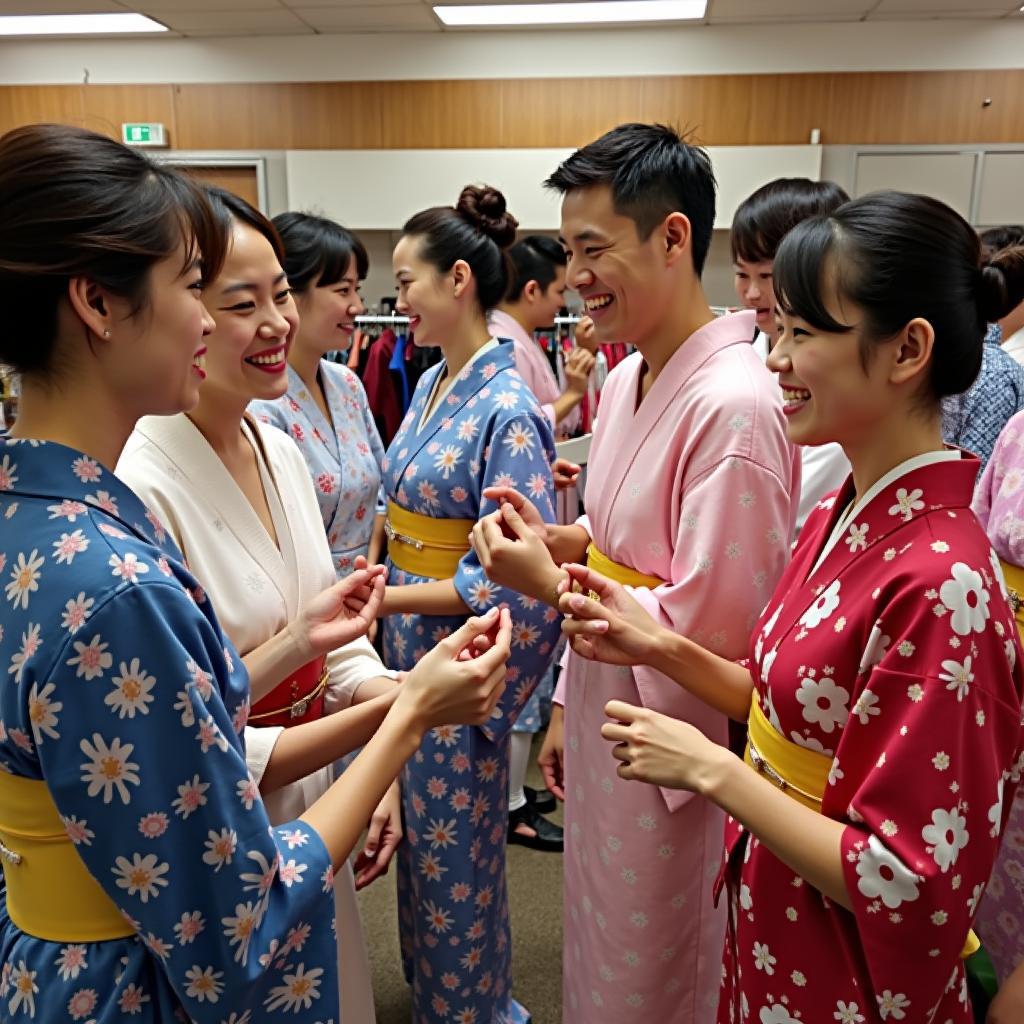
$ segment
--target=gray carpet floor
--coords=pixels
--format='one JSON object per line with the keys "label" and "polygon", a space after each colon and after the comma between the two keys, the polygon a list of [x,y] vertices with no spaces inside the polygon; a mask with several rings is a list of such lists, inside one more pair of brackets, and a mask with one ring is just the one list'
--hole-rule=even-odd
{"label": "gray carpet floor", "polygon": [[[513,941],[513,995],[532,1012],[534,1024],[561,1024],[562,898],[562,855],[536,852],[520,846],[511,846],[507,852]],[[399,952],[394,873],[390,872],[358,895],[371,962],[378,1024],[409,1024],[411,1013],[408,987],[402,975]],[[543,788],[536,766],[532,764],[527,783],[536,788]],[[561,825],[562,812],[560,807],[551,818]]]}

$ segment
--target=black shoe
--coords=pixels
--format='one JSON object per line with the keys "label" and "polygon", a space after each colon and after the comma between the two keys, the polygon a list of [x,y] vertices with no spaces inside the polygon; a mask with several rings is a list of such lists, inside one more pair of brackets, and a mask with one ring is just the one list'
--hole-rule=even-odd
{"label": "black shoe", "polygon": [[524,786],[524,792],[526,797],[527,803],[531,805],[541,814],[547,814],[555,811],[557,804],[555,796],[547,790],[537,790],[528,786]]}
{"label": "black shoe", "polygon": [[[549,852],[562,852],[564,847],[564,836],[563,829],[541,816],[528,801],[523,807],[509,813],[509,820],[507,840],[509,844],[519,844],[532,849]],[[523,824],[535,831],[535,836],[527,836],[517,831],[517,826]]]}

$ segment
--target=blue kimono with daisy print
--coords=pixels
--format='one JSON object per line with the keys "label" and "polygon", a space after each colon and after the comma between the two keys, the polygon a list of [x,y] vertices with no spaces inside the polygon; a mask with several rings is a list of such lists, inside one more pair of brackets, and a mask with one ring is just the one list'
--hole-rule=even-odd
{"label": "blue kimono with daisy print", "polygon": [[[432,730],[406,769],[403,780],[403,804],[407,841],[398,850],[399,915],[405,973],[413,986],[413,1022],[454,1022],[474,1024],[527,1021],[530,1015],[511,998],[511,953],[505,862],[508,798],[509,732],[550,663],[560,630],[559,615],[546,605],[498,586],[486,578],[473,551],[461,559],[453,584],[476,615],[500,603],[511,607],[514,629],[506,692],[486,727],[448,727]],[[511,344],[497,344],[478,353],[424,424],[421,419],[445,364],[433,368],[420,379],[409,410],[384,459],[384,484],[389,498],[403,508],[437,518],[476,520],[497,508],[481,496],[487,486],[510,485],[529,495],[547,522],[554,522],[553,438],[549,422],[516,371]],[[396,615],[384,620],[384,656],[389,667],[407,671],[438,640],[460,626],[466,617]],[[390,584],[429,583],[429,578],[402,572],[389,563]]]}
{"label": "blue kimono with daisy print", "polygon": [[[93,942],[44,940],[18,928],[8,915],[6,886],[0,877],[0,1020],[12,1022],[196,1022],[206,1024],[336,1021],[339,1007],[331,860],[318,834],[298,820],[272,829],[246,763],[241,736],[249,711],[248,678],[243,663],[221,631],[209,602],[158,521],[131,490],[95,460],[59,444],[0,439],[0,771],[45,782],[76,853],[135,931],[129,937]],[[19,866],[5,863],[6,878],[12,881]]]}

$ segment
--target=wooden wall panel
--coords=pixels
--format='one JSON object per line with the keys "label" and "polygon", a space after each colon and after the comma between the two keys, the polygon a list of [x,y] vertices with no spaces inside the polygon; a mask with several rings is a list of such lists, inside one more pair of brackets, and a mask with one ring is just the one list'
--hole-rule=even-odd
{"label": "wooden wall panel", "polygon": [[171,145],[177,146],[173,92],[171,85],[83,85],[81,89],[83,112],[82,124],[88,128],[116,139],[121,139],[121,124],[127,122],[150,122],[163,123],[168,129]]}
{"label": "wooden wall panel", "polygon": [[505,145],[502,141],[502,84],[499,80],[469,81],[409,81],[376,83],[380,96],[381,120],[381,147],[386,148],[495,148]]}
{"label": "wooden wall panel", "polygon": [[500,145],[511,148],[580,146],[621,123],[642,119],[644,107],[644,80],[633,78],[590,78],[586,79],[534,79],[508,80],[501,83],[504,102],[504,128]]}
{"label": "wooden wall panel", "polygon": [[153,120],[167,124],[175,149],[293,149],[570,147],[581,145],[615,124],[631,120],[663,121],[690,129],[697,140],[710,145],[806,144],[811,128],[820,127],[825,144],[938,144],[1024,142],[1024,70],[997,71],[687,76],[607,78],[113,86],[0,86],[0,130],[45,119],[85,125],[115,136],[124,121]]}
{"label": "wooden wall panel", "polygon": [[179,169],[202,182],[225,189],[243,198],[255,208],[260,208],[257,170],[253,167],[219,167],[200,165],[178,165]]}

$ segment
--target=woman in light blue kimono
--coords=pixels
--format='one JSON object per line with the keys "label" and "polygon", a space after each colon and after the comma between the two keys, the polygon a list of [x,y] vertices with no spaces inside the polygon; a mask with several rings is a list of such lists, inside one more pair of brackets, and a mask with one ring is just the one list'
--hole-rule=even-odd
{"label": "woman in light blue kimono", "polygon": [[[369,813],[430,725],[442,720],[485,721],[503,685],[504,638],[474,662],[460,662],[458,650],[494,622],[479,622],[424,659],[434,665],[410,699],[401,692],[353,768],[298,819],[272,828],[246,762],[241,735],[249,710],[249,673],[219,626],[214,611],[158,520],[111,471],[138,417],[179,412],[196,404],[211,320],[201,301],[203,274],[217,274],[226,243],[198,186],[106,137],[64,126],[31,125],[0,137],[0,299],[10,318],[0,337],[0,360],[22,374],[21,406],[11,435],[0,439],[0,568],[6,577],[0,605],[0,908],[0,1019],[43,1023],[190,1020],[202,1024],[323,1021],[339,1005],[331,876],[348,856]],[[351,590],[365,620],[379,600],[380,582],[368,594]],[[461,707],[451,708],[440,686],[461,691]]]}
{"label": "woman in light blue kimono", "polygon": [[547,419],[515,369],[512,346],[489,336],[485,316],[506,290],[505,247],[514,239],[516,224],[497,191],[468,187],[457,206],[426,210],[408,221],[392,258],[398,286],[398,311],[409,316],[416,344],[440,346],[445,359],[420,379],[408,413],[384,458],[384,484],[388,499],[389,581],[383,604],[385,662],[394,669],[410,669],[428,647],[476,613],[501,603],[510,607],[513,620],[513,650],[508,669],[508,688],[490,721],[480,728],[445,727],[433,730],[402,776],[407,843],[397,851],[401,937],[405,972],[413,987],[413,1022],[453,1021],[481,1024],[527,1021],[530,1015],[511,996],[511,952],[505,867],[510,729],[549,665],[559,633],[558,617],[540,603],[489,583],[469,549],[468,531],[480,516],[494,509],[481,497],[485,487],[515,480],[530,493],[548,521],[554,521],[553,436]]}
{"label": "woman in light blue kimono", "polygon": [[288,391],[279,400],[253,402],[253,413],[289,434],[300,448],[312,477],[338,579],[350,574],[358,555],[376,563],[382,550],[384,507],[378,503],[384,450],[361,381],[351,369],[323,358],[328,352],[349,348],[356,328],[355,318],[365,311],[358,288],[368,271],[368,256],[359,238],[332,220],[292,211],[273,218],[285,250],[284,268],[300,314],[301,327],[288,353]]}

